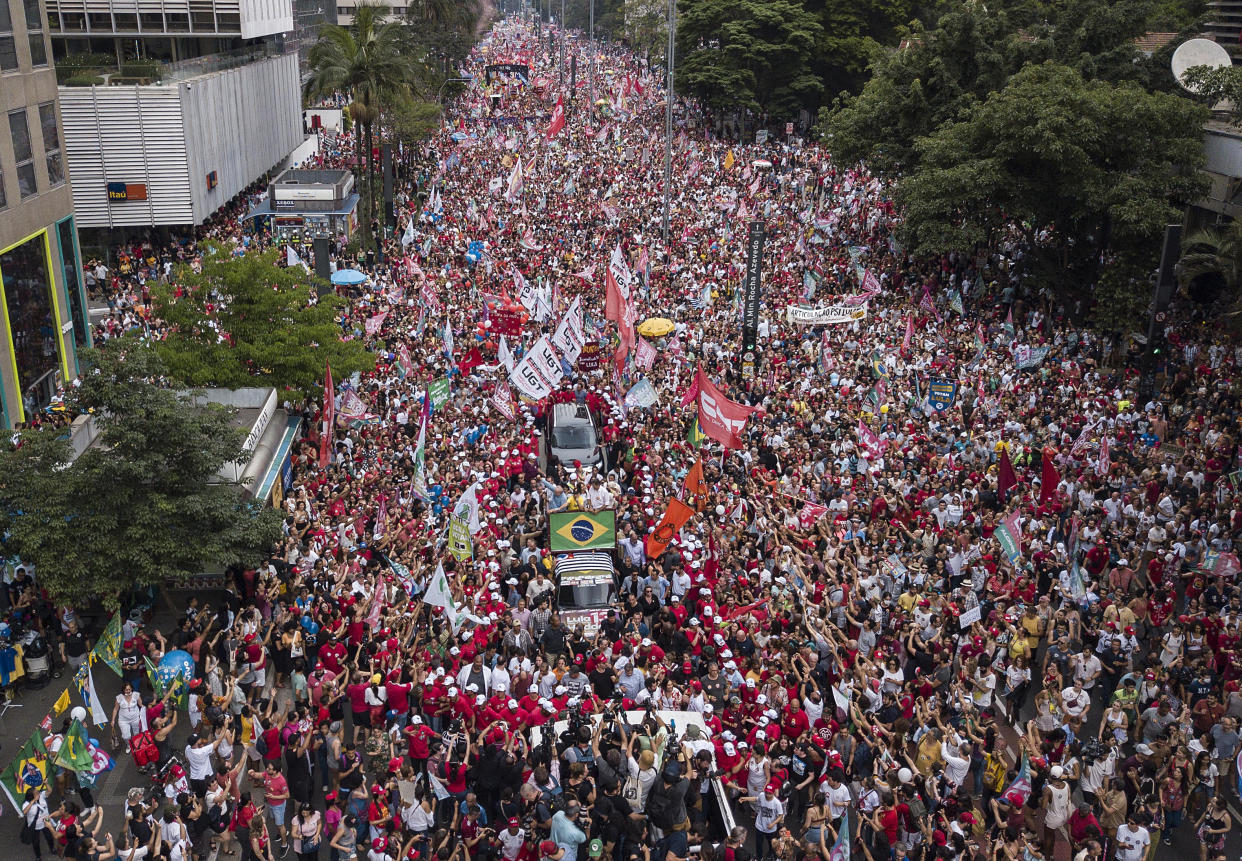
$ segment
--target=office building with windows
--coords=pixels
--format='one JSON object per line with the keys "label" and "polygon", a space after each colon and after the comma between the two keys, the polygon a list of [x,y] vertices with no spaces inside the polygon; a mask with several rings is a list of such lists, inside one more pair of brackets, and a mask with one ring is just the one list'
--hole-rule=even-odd
{"label": "office building with windows", "polygon": [[45,13],[39,0],[0,0],[0,321],[0,427],[14,427],[50,404],[58,388],[77,375],[77,349],[89,343],[89,330],[73,210],[73,200],[62,147],[63,131]]}

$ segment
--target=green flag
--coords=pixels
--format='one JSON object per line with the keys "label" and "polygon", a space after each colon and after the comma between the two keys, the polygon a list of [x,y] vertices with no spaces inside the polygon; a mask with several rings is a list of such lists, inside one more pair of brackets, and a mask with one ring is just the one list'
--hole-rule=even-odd
{"label": "green flag", "polygon": [[450,553],[459,561],[467,561],[473,558],[473,552],[472,541],[467,520],[455,516],[450,518],[448,541]]}
{"label": "green flag", "polygon": [[446,403],[450,395],[450,382],[448,378],[441,378],[431,383],[429,389],[430,396],[432,407],[438,410]]}
{"label": "green flag", "polygon": [[111,619],[101,635],[94,649],[95,654],[111,669],[120,677],[121,673],[120,657],[122,629],[120,612],[116,612]]}
{"label": "green flag", "polygon": [[61,744],[55,755],[55,764],[75,772],[86,772],[90,773],[93,769],[93,757],[90,751],[87,733],[80,721],[75,719],[65,733]]}

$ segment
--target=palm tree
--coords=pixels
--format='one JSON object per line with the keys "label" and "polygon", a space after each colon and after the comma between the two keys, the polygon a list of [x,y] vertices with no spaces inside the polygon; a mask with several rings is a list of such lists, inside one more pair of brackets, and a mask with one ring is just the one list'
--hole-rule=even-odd
{"label": "palm tree", "polygon": [[349,111],[358,131],[356,142],[358,167],[362,169],[364,146],[366,155],[369,213],[375,218],[375,127],[379,126],[382,134],[383,97],[410,88],[418,73],[418,59],[407,49],[404,26],[396,21],[385,21],[387,7],[365,4],[356,7],[353,22],[347,26],[327,24],[320,28],[319,39],[311,49],[308,59],[311,72],[303,90],[307,98],[316,98],[343,91],[351,97]]}
{"label": "palm tree", "polygon": [[1192,233],[1183,240],[1183,253],[1179,262],[1181,283],[1187,285],[1199,276],[1212,275],[1219,277],[1225,289],[1229,304],[1231,316],[1242,312],[1237,306],[1242,299],[1239,295],[1239,288],[1242,284],[1242,221],[1234,220],[1223,228],[1205,228]]}

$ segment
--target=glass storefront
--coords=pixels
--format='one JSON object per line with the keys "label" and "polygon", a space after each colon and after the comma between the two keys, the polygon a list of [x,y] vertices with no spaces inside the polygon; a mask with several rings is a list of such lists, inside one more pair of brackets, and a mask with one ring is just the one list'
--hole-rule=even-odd
{"label": "glass storefront", "polygon": [[88,346],[88,331],[89,323],[83,297],[81,272],[77,262],[74,224],[71,217],[58,223],[57,228],[64,285],[69,301],[70,318],[72,322],[74,341],[80,349]]}
{"label": "glass storefront", "polygon": [[52,297],[53,283],[48,267],[47,247],[48,235],[45,230],[0,255],[0,275],[3,279],[6,307],[16,364],[18,383],[25,411],[29,414],[47,405],[55,392],[58,364],[58,334]]}

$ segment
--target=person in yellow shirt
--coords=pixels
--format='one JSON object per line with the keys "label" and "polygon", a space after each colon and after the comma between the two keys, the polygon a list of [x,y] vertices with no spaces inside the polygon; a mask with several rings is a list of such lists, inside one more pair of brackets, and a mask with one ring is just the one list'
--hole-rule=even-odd
{"label": "person in yellow shirt", "polygon": [[931,729],[918,741],[914,764],[920,774],[926,777],[931,775],[935,766],[943,764],[943,757],[941,749],[941,738],[939,729]]}

